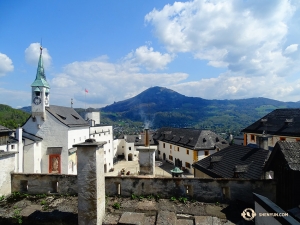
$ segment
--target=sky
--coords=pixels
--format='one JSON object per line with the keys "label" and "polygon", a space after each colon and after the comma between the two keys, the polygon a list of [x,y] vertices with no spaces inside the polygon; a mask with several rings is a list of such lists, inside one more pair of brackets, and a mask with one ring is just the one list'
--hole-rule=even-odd
{"label": "sky", "polygon": [[189,1],[151,0],[91,0],[87,1],[79,0],[31,0],[0,1],[0,104],[6,104],[16,108],[31,105],[31,85],[35,78],[37,69],[40,45],[43,45],[43,61],[47,80],[50,85],[50,105],[70,106],[71,98],[75,107],[101,107],[130,98],[151,87],[158,86],[169,88],[187,96],[209,99],[240,99],[256,97],[264,97],[284,101],[300,101],[300,23],[299,0],[197,0]]}

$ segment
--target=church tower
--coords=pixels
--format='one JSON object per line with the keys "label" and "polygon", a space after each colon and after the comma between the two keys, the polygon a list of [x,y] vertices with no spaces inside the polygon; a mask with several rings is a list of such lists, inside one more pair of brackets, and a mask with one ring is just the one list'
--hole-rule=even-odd
{"label": "church tower", "polygon": [[32,117],[35,118],[39,115],[44,121],[45,119],[45,115],[46,115],[45,111],[45,107],[49,107],[49,93],[50,87],[46,79],[46,78],[43,65],[42,55],[42,51],[43,49],[41,45],[40,50],[40,54],[37,71],[35,81],[31,84],[32,90],[32,100],[31,104],[32,108]]}

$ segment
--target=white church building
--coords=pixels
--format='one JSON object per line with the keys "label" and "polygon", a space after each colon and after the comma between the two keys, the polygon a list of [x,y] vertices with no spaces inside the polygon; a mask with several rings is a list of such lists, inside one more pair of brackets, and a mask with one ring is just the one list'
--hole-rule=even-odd
{"label": "white church building", "polygon": [[47,81],[43,67],[42,52],[42,46],[41,48],[36,77],[32,84],[31,101],[32,112],[31,115],[22,127],[16,130],[16,136],[22,137],[22,142],[18,148],[19,152],[19,160],[18,171],[26,173],[47,173],[70,174],[77,174],[77,160],[76,149],[72,145],[84,142],[87,138],[93,138],[97,141],[106,141],[105,149],[106,153],[105,159],[106,163],[105,168],[106,173],[113,165],[114,150],[113,145],[113,131],[112,126],[95,126],[95,121],[91,126],[90,122],[84,119],[72,108],[60,106],[50,105],[50,87]]}

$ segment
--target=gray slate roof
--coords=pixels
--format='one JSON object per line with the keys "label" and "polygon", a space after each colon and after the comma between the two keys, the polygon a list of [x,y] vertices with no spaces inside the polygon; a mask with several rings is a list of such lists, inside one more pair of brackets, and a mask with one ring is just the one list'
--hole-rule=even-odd
{"label": "gray slate roof", "polygon": [[[145,142],[145,134],[141,134],[141,139],[139,139],[139,135],[127,135],[121,134],[123,135],[119,136],[119,139],[124,139],[126,135],[126,140],[124,140],[128,143],[134,143],[135,146],[144,146]],[[153,134],[150,133],[149,135],[150,145],[156,145],[155,141],[153,139]]]}
{"label": "gray slate roof", "polygon": [[237,145],[232,145],[203,159],[193,164],[193,167],[201,171],[214,178],[234,178],[234,172],[239,173],[239,178],[248,179],[260,179],[263,172],[264,163],[269,155],[269,151],[259,148],[252,148],[247,146]]}
{"label": "gray slate roof", "polygon": [[275,155],[279,154],[278,158],[283,158],[286,162],[288,166],[291,170],[300,171],[300,142],[279,141],[278,141],[274,147],[274,148],[266,164],[265,169],[265,170],[269,170],[270,167],[275,156]]}
{"label": "gray slate roof", "polygon": [[8,128],[1,125],[0,126],[0,133],[5,133],[13,131],[12,130]]}
{"label": "gray slate roof", "polygon": [[50,107],[46,107],[46,110],[51,114],[58,120],[65,125],[69,127],[84,127],[89,126],[89,123],[82,118],[73,108],[60,106],[51,105]]}
{"label": "gray slate roof", "polygon": [[195,150],[204,150],[215,149],[217,146],[220,150],[230,145],[225,141],[225,140],[215,133],[209,130],[203,130],[187,128],[177,128],[163,127],[158,130],[154,135],[153,133],[153,138],[157,141],[161,141],[179,146]]}
{"label": "gray slate roof", "polygon": [[35,142],[38,142],[43,140],[43,138],[35,135],[28,132],[26,132],[23,128],[22,137],[23,138],[25,138],[31,140]]}
{"label": "gray slate roof", "polygon": [[268,114],[255,122],[246,128],[242,130],[242,132],[247,133],[251,133],[262,134],[264,130],[266,134],[289,136],[300,137],[300,109],[298,108],[291,108],[287,109],[277,109]]}

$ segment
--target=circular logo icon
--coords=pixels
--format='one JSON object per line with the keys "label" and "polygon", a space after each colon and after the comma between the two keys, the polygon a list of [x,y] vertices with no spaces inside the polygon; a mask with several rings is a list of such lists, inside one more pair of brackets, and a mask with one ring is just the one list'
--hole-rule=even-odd
{"label": "circular logo icon", "polygon": [[241,215],[245,220],[250,221],[256,216],[256,215],[255,211],[251,208],[246,208],[241,214]]}

